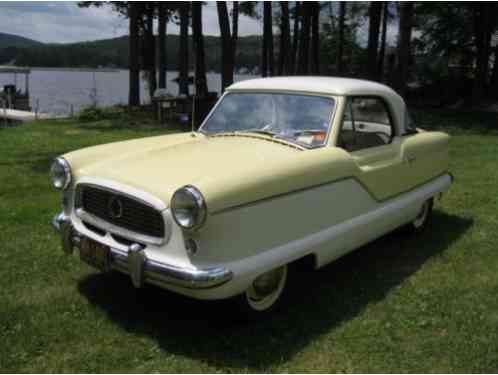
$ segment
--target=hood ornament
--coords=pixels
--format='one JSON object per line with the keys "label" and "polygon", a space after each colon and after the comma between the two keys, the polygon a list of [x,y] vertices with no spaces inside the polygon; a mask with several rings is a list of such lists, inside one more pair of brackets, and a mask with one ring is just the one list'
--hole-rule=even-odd
{"label": "hood ornament", "polygon": [[120,219],[123,215],[123,205],[121,201],[118,197],[114,196],[109,200],[108,208],[108,212],[111,218],[116,219]]}

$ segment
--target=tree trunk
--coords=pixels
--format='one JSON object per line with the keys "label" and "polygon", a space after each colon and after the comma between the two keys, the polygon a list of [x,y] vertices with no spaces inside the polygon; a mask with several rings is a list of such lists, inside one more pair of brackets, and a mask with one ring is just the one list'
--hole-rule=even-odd
{"label": "tree trunk", "polygon": [[314,75],[319,75],[319,24],[320,2],[314,2],[310,4],[311,8],[311,67],[311,73]]}
{"label": "tree trunk", "polygon": [[289,12],[288,1],[280,1],[281,10],[281,14],[280,31],[281,29],[280,38],[279,58],[278,71],[278,75],[287,75],[291,74],[290,63],[291,65],[291,54],[292,54],[290,42],[290,31]]}
{"label": "tree trunk", "polygon": [[203,97],[207,96],[208,90],[206,76],[205,58],[204,47],[204,42],[202,26],[202,2],[192,2],[192,18],[193,40],[195,55],[195,78],[196,96]]}
{"label": "tree trunk", "polygon": [[269,61],[269,75],[274,77],[275,73],[275,69],[274,48],[273,31],[272,10],[272,2],[265,2],[265,4],[269,4],[266,6],[270,9],[269,14],[268,36],[268,43],[269,49],[268,47]]}
{"label": "tree trunk", "polygon": [[147,74],[149,86],[149,94],[151,102],[155,91],[157,87],[156,72],[156,65],[155,52],[156,48],[154,35],[153,32],[154,8],[153,4],[147,4],[146,23],[146,36],[145,34],[146,42],[146,58]]}
{"label": "tree trunk", "polygon": [[310,2],[303,2],[301,6],[302,14],[302,25],[300,34],[299,49],[299,55],[298,60],[297,73],[300,74],[305,75],[309,73],[309,66],[308,62],[309,58],[310,31],[311,15],[311,7]]}
{"label": "tree trunk", "polygon": [[340,2],[339,17],[339,24],[338,28],[339,28],[337,59],[337,73],[340,75],[344,73],[344,64],[343,60],[344,50],[344,33],[345,23],[346,7],[346,3],[343,1]]}
{"label": "tree trunk", "polygon": [[225,88],[233,83],[233,53],[232,49],[233,43],[230,32],[230,27],[226,2],[222,1],[216,1],[219,25],[220,27],[221,41],[222,69],[221,74],[222,78],[222,82],[221,91],[223,92]]}
{"label": "tree trunk", "polygon": [[498,47],[495,47],[494,52],[494,61],[490,84],[491,88],[491,93],[494,98],[498,98]]}
{"label": "tree trunk", "polygon": [[272,76],[274,75],[274,63],[273,42],[272,19],[272,3],[265,1],[263,5],[264,6],[263,21],[263,32],[262,55],[262,76],[266,77],[267,75]]}
{"label": "tree trunk", "polygon": [[183,3],[180,7],[179,11],[180,15],[180,35],[179,58],[179,95],[189,95],[189,85],[188,78],[189,63],[188,44],[189,8],[188,3]]}
{"label": "tree trunk", "polygon": [[330,26],[330,31],[332,35],[334,35],[336,31],[336,23],[334,15],[334,11],[333,4],[331,1],[327,3],[328,7],[328,14]]}
{"label": "tree trunk", "polygon": [[158,15],[158,59],[159,81],[159,88],[165,89],[167,85],[166,76],[166,44],[167,12],[166,8],[164,4],[159,4]]}
{"label": "tree trunk", "polygon": [[473,10],[475,43],[477,52],[476,55],[476,66],[474,76],[474,83],[472,93],[472,104],[478,104],[483,99],[489,71],[490,46],[492,27],[492,14],[494,4],[490,4],[492,5],[480,3],[471,5]]}
{"label": "tree trunk", "polygon": [[383,2],[382,11],[382,29],[380,49],[378,58],[377,73],[379,81],[383,81],[384,71],[384,65],[386,45],[387,30],[388,12],[389,2]]}
{"label": "tree trunk", "polygon": [[298,53],[299,28],[300,18],[301,6],[301,2],[297,1],[295,3],[294,14],[293,37],[292,35],[293,40],[292,45],[291,68],[293,73],[297,72],[297,64],[296,64]]}
{"label": "tree trunk", "polygon": [[410,59],[410,49],[414,6],[413,2],[404,2],[400,4],[399,38],[398,41],[398,62],[397,77],[395,87],[400,95],[404,96],[406,89],[406,85],[408,77],[408,67]]}
{"label": "tree trunk", "polygon": [[382,9],[382,3],[378,2],[370,2],[369,11],[369,31],[368,35],[367,56],[367,77],[372,80],[378,80],[378,71],[377,66],[378,60],[378,46],[380,26],[380,21]]}
{"label": "tree trunk", "polygon": [[129,107],[140,106],[140,82],[139,45],[139,25],[138,21],[139,13],[138,4],[134,2],[129,2],[128,8],[129,20],[129,93],[129,98],[128,103]]}
{"label": "tree trunk", "polygon": [[268,67],[268,58],[267,60],[268,52],[268,44],[267,29],[266,22],[267,24],[266,6],[264,6],[263,19],[263,34],[262,41],[261,62],[261,76],[263,77],[267,77]]}
{"label": "tree trunk", "polygon": [[239,4],[238,0],[233,2],[232,15],[232,53],[233,55],[232,60],[235,66],[238,38],[238,34],[239,12]]}

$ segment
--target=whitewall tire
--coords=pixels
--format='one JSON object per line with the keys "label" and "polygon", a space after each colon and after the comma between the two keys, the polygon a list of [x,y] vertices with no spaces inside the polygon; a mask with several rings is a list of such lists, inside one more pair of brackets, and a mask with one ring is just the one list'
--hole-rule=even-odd
{"label": "whitewall tire", "polygon": [[423,203],[416,217],[410,224],[410,229],[415,232],[421,232],[426,228],[431,216],[433,207],[433,198],[430,198]]}
{"label": "whitewall tire", "polygon": [[242,295],[238,297],[239,306],[243,313],[248,317],[258,317],[272,312],[280,303],[285,292],[288,281],[289,272],[287,264],[265,273],[257,277],[246,291]]}

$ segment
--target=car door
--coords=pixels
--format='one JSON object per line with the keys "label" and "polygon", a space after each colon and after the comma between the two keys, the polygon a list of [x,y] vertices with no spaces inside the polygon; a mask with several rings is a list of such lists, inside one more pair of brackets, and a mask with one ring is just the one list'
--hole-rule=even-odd
{"label": "car door", "polygon": [[382,97],[370,96],[366,97],[358,96],[347,97],[345,112],[340,130],[338,135],[337,146],[342,148],[349,152],[358,168],[356,177],[376,200],[381,201],[397,195],[409,189],[409,183],[406,179],[406,162],[403,157],[402,138],[396,134],[393,117],[387,104]]}

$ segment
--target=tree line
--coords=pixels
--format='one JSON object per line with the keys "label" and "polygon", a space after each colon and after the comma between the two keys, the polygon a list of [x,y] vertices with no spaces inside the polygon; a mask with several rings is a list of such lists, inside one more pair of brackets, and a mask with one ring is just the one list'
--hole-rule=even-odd
{"label": "tree line", "polygon": [[[239,39],[239,21],[241,13],[262,21],[262,37],[258,52],[260,61],[259,73],[262,77],[280,75],[333,75],[366,78],[390,84],[402,95],[410,95],[413,86],[423,93],[424,88],[430,88],[429,93],[439,92],[443,97],[449,96],[445,92],[456,93],[466,101],[476,104],[486,98],[498,98],[498,5],[494,3],[468,2],[454,3],[380,2],[319,2],[315,1],[273,2],[258,2],[236,1],[229,7],[226,2],[218,1],[216,7],[220,36],[220,66],[222,91],[233,82]],[[129,19],[129,32],[130,106],[140,105],[139,84],[140,71],[146,72],[151,94],[158,87],[166,87],[165,72],[170,51],[166,50],[167,24],[178,23],[180,31],[177,53],[179,94],[189,95],[189,67],[193,66],[195,71],[194,80],[197,96],[207,95],[205,38],[202,31],[203,2],[106,2],[116,11]],[[85,2],[81,6],[102,6],[105,2]]]}
{"label": "tree line", "polygon": [[[100,67],[128,69],[129,49],[128,35],[110,39],[64,44],[46,44],[40,43],[36,45],[24,46],[9,46],[8,41],[4,43],[0,40],[0,65],[14,63],[19,66],[44,67],[98,68]],[[260,64],[260,55],[261,35],[239,37],[239,48],[235,57],[235,70],[249,72],[258,71]],[[206,35],[204,39],[204,43],[207,71],[220,72],[220,59],[221,51],[219,37]],[[166,45],[165,50],[169,52],[166,61],[166,68],[170,71],[177,70],[179,57],[177,52],[179,48],[179,36],[174,34],[168,34],[166,38]],[[189,55],[190,69],[193,70],[193,47],[192,36],[189,34],[188,51]]]}

